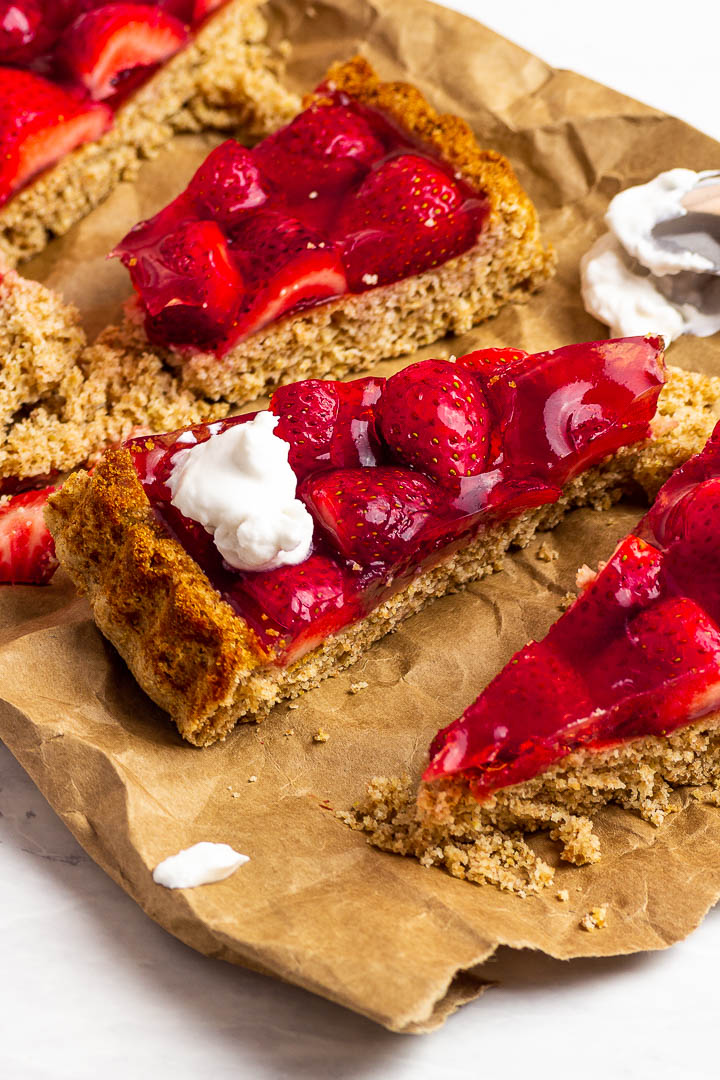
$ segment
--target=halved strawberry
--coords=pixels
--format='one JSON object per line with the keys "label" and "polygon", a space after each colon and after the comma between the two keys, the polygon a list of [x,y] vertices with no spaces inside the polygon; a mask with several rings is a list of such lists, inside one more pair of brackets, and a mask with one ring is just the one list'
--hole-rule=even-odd
{"label": "halved strawberry", "polygon": [[376,430],[376,417],[374,407],[380,397],[385,379],[368,377],[347,382],[308,380],[279,387],[271,397],[270,408],[280,419],[274,434],[290,443],[289,461],[299,480],[320,468],[378,465],[381,445]]}
{"label": "halved strawberry", "polygon": [[346,199],[335,228],[335,235],[344,241],[344,260],[351,289],[361,291],[371,285],[386,284],[436,266],[470,248],[477,239],[484,215],[484,208],[465,206],[465,197],[458,186],[441,167],[428,159],[415,154],[406,153],[387,160],[366,177],[356,192]]}
{"label": "halved strawberry", "polygon": [[0,202],[4,201],[15,191],[37,174],[83,143],[99,138],[113,123],[113,114],[106,105],[83,102],[47,80],[28,71],[0,67],[0,142],[4,148],[0,167]]}
{"label": "halved strawberry", "polygon": [[[247,611],[246,596],[250,596],[257,605],[256,623],[262,634],[267,619],[275,624],[292,639],[294,651],[301,651],[324,639],[349,621],[347,606],[350,601],[346,587],[346,575],[338,563],[324,555],[313,553],[302,563],[296,566],[284,566],[270,571],[248,574],[243,577],[243,604]],[[281,640],[275,638],[269,643],[284,647]]]}
{"label": "halved strawberry", "polygon": [[313,474],[300,486],[299,495],[306,503],[315,520],[334,547],[347,558],[365,565],[375,562],[397,562],[409,556],[417,557],[425,531],[431,524],[438,502],[437,487],[426,477],[402,468],[380,466],[376,468],[350,468]]}
{"label": "halved strawberry", "polygon": [[278,212],[260,210],[231,230],[230,241],[235,259],[243,268],[252,289],[238,318],[235,340],[259,329],[292,309],[297,309],[308,302],[338,297],[347,291],[347,284],[340,256],[334,245],[295,219]]}
{"label": "halved strawberry", "polygon": [[488,453],[488,437],[491,424],[490,413],[483,391],[469,373],[450,361],[431,359],[414,364],[388,378],[379,407],[379,424],[382,435],[389,447],[399,459],[415,468],[428,472],[442,483],[457,483],[459,478],[479,474],[484,469]]}
{"label": "halved strawberry", "polygon": [[[589,672],[597,704],[609,706],[621,704],[624,698],[654,690],[658,694],[652,706],[658,714],[667,712],[668,721],[674,712],[672,684],[690,679],[693,688],[702,691],[706,688],[708,667],[716,684],[720,684],[720,629],[692,599],[678,596],[666,598],[635,615],[628,623],[624,632],[603,652],[594,656]],[[635,704],[631,714],[638,712]]]}
{"label": "halved strawberry", "polygon": [[263,185],[263,179],[251,153],[232,138],[213,150],[199,168],[188,185],[187,192],[197,208],[200,217],[210,216],[225,228],[231,227],[249,210],[256,209],[268,200],[268,192]]}
{"label": "halved strawberry", "polygon": [[308,197],[311,193],[324,194],[345,188],[366,174],[372,162],[382,156],[385,151],[383,144],[375,135],[366,120],[354,110],[344,105],[312,106],[301,113],[288,125],[276,133],[265,138],[255,149],[254,154],[264,173],[287,191],[290,201]]}
{"label": "halved strawberry", "polygon": [[138,246],[135,252],[120,247],[118,251],[131,276],[148,316],[147,329],[151,336],[183,345],[189,344],[212,349],[221,342],[233,324],[238,306],[246,290],[245,280],[230,253],[225,235],[215,222],[191,220],[179,225],[172,231],[144,247]]}
{"label": "halved strawberry", "polygon": [[187,39],[187,31],[182,22],[159,8],[146,4],[126,3],[107,4],[78,16],[63,32],[57,51],[58,60],[73,79],[85,87],[93,99],[100,100],[112,96],[117,90],[123,75],[132,70],[165,61],[182,47]]}
{"label": "halved strawberry", "polygon": [[49,487],[41,490],[28,492],[0,499],[0,584],[46,584],[52,577],[58,565],[55,553],[54,542],[44,521],[43,510],[48,497],[56,488]]}

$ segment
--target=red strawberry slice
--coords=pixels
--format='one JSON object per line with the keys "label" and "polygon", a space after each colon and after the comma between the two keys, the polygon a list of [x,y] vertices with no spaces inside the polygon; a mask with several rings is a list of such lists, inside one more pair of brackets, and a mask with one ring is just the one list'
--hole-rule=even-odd
{"label": "red strawberry slice", "polygon": [[647,437],[665,375],[662,339],[647,336],[572,345],[535,354],[511,373],[511,377],[498,379],[493,386],[492,400],[498,416],[502,418],[503,464],[522,474],[546,478],[562,486],[572,477],[621,447]]}
{"label": "red strawberry slice", "polygon": [[228,333],[245,290],[244,278],[231,255],[225,236],[217,224],[209,221],[189,221],[179,226],[156,241],[149,240],[148,246],[142,248],[140,231],[133,236],[134,244],[120,245],[116,252],[129,270],[133,284],[140,296],[148,316],[147,329],[151,336],[178,344],[214,348]]}
{"label": "red strawberry slice", "polygon": [[412,467],[426,471],[443,483],[456,482],[462,478],[483,472],[488,453],[488,437],[490,426],[490,412],[483,392],[471,375],[453,362],[431,359],[416,364],[394,375],[387,381],[379,408],[380,430],[387,444],[398,458]]}
{"label": "red strawberry slice", "polygon": [[375,562],[397,562],[410,556],[417,557],[424,534],[430,525],[438,502],[437,487],[424,476],[402,468],[380,466],[376,468],[350,468],[318,473],[310,477],[301,485],[300,496],[306,503],[316,521],[335,548],[347,558],[365,565]]}
{"label": "red strawberry slice", "polygon": [[309,302],[335,298],[347,292],[347,284],[340,256],[334,245],[295,219],[274,211],[258,211],[232,231],[230,239],[234,256],[243,269],[253,289],[253,296],[248,295],[243,311],[239,317],[235,339],[256,331],[291,310],[298,310]]}
{"label": "red strawberry slice", "polygon": [[313,192],[322,195],[347,187],[366,174],[372,162],[385,154],[383,143],[376,137],[367,121],[354,110],[343,105],[312,106],[301,113],[286,127],[266,138],[255,149],[254,154],[264,173],[287,191],[291,201],[305,199]]}
{"label": "red strawberry slice", "polygon": [[51,82],[28,71],[0,68],[0,142],[4,148],[0,168],[0,202],[4,201],[16,190],[44,169],[85,142],[99,138],[113,123],[113,113],[105,105],[82,102]]}
{"label": "red strawberry slice", "polygon": [[254,620],[261,634],[266,631],[266,622],[270,621],[280,628],[280,638],[270,636],[270,644],[283,647],[282,632],[286,631],[293,642],[293,656],[318,643],[351,620],[348,613],[349,596],[346,584],[346,575],[337,562],[323,555],[311,554],[301,565],[292,567],[280,567],[274,570],[244,575],[243,581],[243,607],[247,610],[246,597],[250,597],[257,605],[257,614]]}
{"label": "red strawberry slice", "polygon": [[555,735],[569,716],[590,714],[594,709],[589,689],[581,673],[545,642],[532,644],[519,651],[460,718],[437,734],[430,747],[430,763],[422,778],[427,781],[469,770],[488,770],[479,775],[475,785],[476,796],[482,796],[484,786],[493,789],[520,782],[535,775],[558,756]]}
{"label": "red strawberry slice", "polygon": [[457,184],[436,164],[415,154],[402,154],[385,162],[367,176],[357,191],[345,201],[334,234],[344,239],[344,260],[351,288],[358,292],[370,286],[389,283],[433,267],[470,248],[477,238],[483,216],[478,209],[466,209],[464,197]]}
{"label": "red strawberry slice", "polygon": [[58,565],[55,554],[54,541],[45,524],[43,510],[48,497],[56,488],[50,487],[41,490],[23,493],[0,500],[0,584],[47,584],[52,577]]}
{"label": "red strawberry slice", "polygon": [[255,209],[267,202],[268,194],[263,185],[263,179],[251,153],[237,142],[231,139],[223,143],[212,151],[190,181],[187,191],[197,208],[200,217],[210,216],[225,228],[232,227],[249,210]]}
{"label": "red strawberry slice", "polygon": [[299,481],[318,468],[365,466],[374,466],[379,462],[380,445],[376,430],[375,406],[382,392],[384,380],[369,377],[348,382],[308,380],[277,388],[271,399],[270,408],[280,419],[274,434],[290,443],[289,461]]}
{"label": "red strawberry slice", "polygon": [[92,98],[99,101],[117,92],[122,75],[135,69],[165,61],[182,47],[187,39],[187,31],[182,22],[158,8],[146,4],[117,3],[107,4],[79,16],[65,29],[57,50],[58,59],[72,78],[85,87]]}
{"label": "red strawberry slice", "polygon": [[637,614],[628,624],[624,633],[603,652],[595,657],[589,672],[597,703],[607,707],[620,703],[631,694],[642,694],[655,690],[659,694],[654,707],[673,710],[672,693],[662,693],[672,682],[691,676],[700,676],[699,690],[705,690],[708,664],[713,674],[713,682],[720,683],[720,629],[697,604],[687,597],[670,597]]}

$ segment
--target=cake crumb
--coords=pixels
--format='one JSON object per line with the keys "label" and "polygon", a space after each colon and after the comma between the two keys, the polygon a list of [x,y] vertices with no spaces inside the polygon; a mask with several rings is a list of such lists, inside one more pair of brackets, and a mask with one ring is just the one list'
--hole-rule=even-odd
{"label": "cake crumb", "polygon": [[285,737],[292,736],[295,734],[294,728],[293,730],[292,728],[285,731],[284,733]]}
{"label": "cake crumb", "polygon": [[295,710],[299,709],[299,704],[295,702],[292,702],[288,704],[287,708],[290,710]]}
{"label": "cake crumb", "polygon": [[559,552],[549,544],[547,540],[544,540],[536,552],[536,559],[540,561],[550,562],[559,559]]}
{"label": "cake crumb", "polygon": [[251,775],[248,779],[248,783],[252,783],[257,782],[258,778],[256,775]]}
{"label": "cake crumb", "polygon": [[580,928],[586,931],[591,932],[595,930],[605,928],[607,924],[607,920],[608,906],[604,904],[593,908],[584,915],[580,922]]}
{"label": "cake crumb", "polygon": [[349,688],[348,693],[353,695],[356,694],[362,690],[366,689],[369,685],[367,681],[358,681],[358,682],[351,684]]}
{"label": "cake crumb", "polygon": [[232,792],[232,798],[238,798],[240,797],[240,793],[238,792]]}
{"label": "cake crumb", "polygon": [[558,605],[560,611],[565,612],[570,608],[577,598],[576,594],[572,592],[567,592],[561,599]]}
{"label": "cake crumb", "polygon": [[369,286],[377,285],[378,281],[378,275],[375,273],[366,273],[362,275],[362,282]]}
{"label": "cake crumb", "polygon": [[567,902],[569,899],[569,890],[565,889],[560,889],[556,894],[556,899],[561,902]]}
{"label": "cake crumb", "polygon": [[590,586],[595,580],[597,576],[597,572],[591,569],[587,564],[583,564],[578,570],[576,574],[576,585],[579,590],[584,590]]}
{"label": "cake crumb", "polygon": [[328,733],[321,729],[320,729],[312,736],[314,743],[324,743],[328,741],[330,737]]}

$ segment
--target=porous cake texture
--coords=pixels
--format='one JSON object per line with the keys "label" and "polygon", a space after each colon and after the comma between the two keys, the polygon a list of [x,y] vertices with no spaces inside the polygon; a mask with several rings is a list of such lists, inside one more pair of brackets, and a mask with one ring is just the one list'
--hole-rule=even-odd
{"label": "porous cake texture", "polygon": [[254,140],[288,121],[298,109],[298,99],[283,87],[278,77],[278,65],[264,41],[267,28],[258,0],[231,0],[196,31],[191,41],[117,109],[113,127],[98,140],[79,147],[10,199],[0,210],[0,253],[11,266],[40,252],[53,236],[60,236],[107,197],[121,180],[135,180],[142,160],[152,157],[178,133],[211,129],[229,130]]}

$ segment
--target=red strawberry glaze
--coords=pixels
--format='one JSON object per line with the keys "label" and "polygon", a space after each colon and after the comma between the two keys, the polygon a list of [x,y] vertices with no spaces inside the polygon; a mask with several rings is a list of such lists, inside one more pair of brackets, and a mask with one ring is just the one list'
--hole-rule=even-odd
{"label": "red strawberry glaze", "polygon": [[661,489],[652,508],[572,606],[551,629],[544,640],[522,648],[459,719],[438,734],[430,747],[430,763],[423,778],[428,781],[462,773],[479,802],[498,790],[536,776],[573,750],[597,751],[629,739],[651,735],[665,735],[720,707],[720,423],[703,451],[677,470]]}
{"label": "red strawberry glaze", "polygon": [[25,492],[0,499],[0,584],[48,584],[58,566],[53,539],[45,523],[43,513],[48,496],[54,491],[54,487],[48,487],[42,490]]}
{"label": "red strawberry glaze", "polygon": [[[415,144],[380,113],[338,93],[322,105],[312,105],[281,130],[267,137],[250,152],[229,141],[213,151],[184,192],[154,217],[137,225],[112,253],[127,266],[145,316],[148,335],[157,342],[180,349],[203,349],[221,356],[241,340],[284,315],[417,274],[466,251],[476,243],[487,219],[488,203],[421,146]],[[211,313],[215,333],[178,325],[177,310],[165,318],[152,280],[164,272],[163,245],[168,234],[209,218],[221,227],[244,283],[231,310],[217,303]],[[213,283],[204,264],[189,259],[180,276],[206,279],[207,292],[213,293]]]}
{"label": "red strawberry glaze", "polygon": [[[289,458],[298,478],[298,494],[314,518],[316,527],[311,555],[304,563],[263,572],[236,571],[225,565],[208,532],[173,507],[168,482],[176,453],[250,419],[248,415],[196,426],[186,431],[128,441],[138,475],[156,515],[196,561],[229,604],[252,625],[280,662],[287,664],[337,630],[361,618],[423,570],[494,523],[558,498],[565,480],[605,456],[609,438],[598,439],[596,454],[581,440],[567,449],[567,414],[546,405],[562,394],[572,367],[562,364],[563,349],[527,357],[507,374],[475,376],[472,364],[437,361],[414,364],[387,380],[369,377],[345,383],[310,380],[278,388],[269,406],[280,419],[274,433],[290,444]],[[583,385],[603,431],[619,445],[645,436],[663,380],[661,339],[639,338],[568,347],[568,359],[582,365]],[[485,431],[494,450],[482,472],[460,477],[419,467],[429,447],[440,460],[450,460],[457,436],[468,432]],[[449,407],[443,396],[413,394],[413,380],[427,392],[429,372],[437,372],[439,364],[443,377],[454,372],[466,391],[464,408]],[[534,462],[526,452],[514,458],[516,415],[536,426],[548,424],[541,456]],[[418,428],[418,455],[411,468],[404,443],[383,440],[381,420],[386,400],[393,403],[392,415],[403,431]],[[562,447],[562,456],[550,462],[546,445]],[[577,390],[567,391],[576,409],[580,400]],[[624,424],[629,411],[634,425]]]}
{"label": "red strawberry glaze", "polygon": [[226,0],[127,0],[116,4],[101,0],[0,0],[0,162],[0,206],[43,169],[51,166],[80,145],[98,139],[112,126],[114,110],[162,64],[186,44],[195,29]]}

